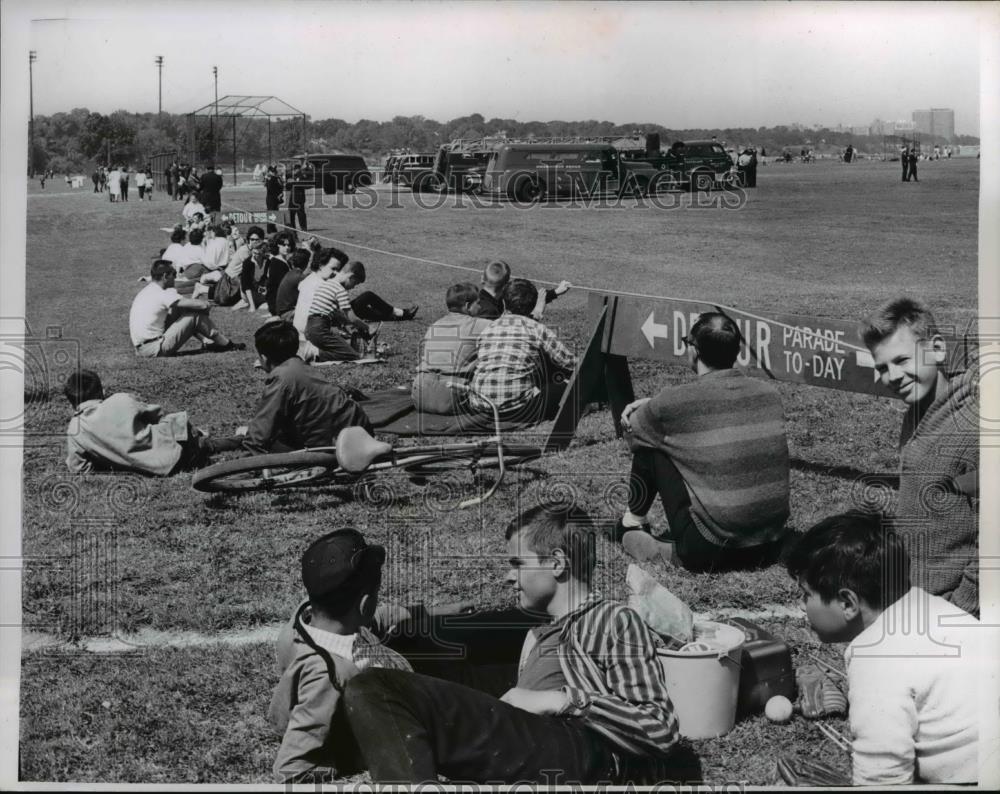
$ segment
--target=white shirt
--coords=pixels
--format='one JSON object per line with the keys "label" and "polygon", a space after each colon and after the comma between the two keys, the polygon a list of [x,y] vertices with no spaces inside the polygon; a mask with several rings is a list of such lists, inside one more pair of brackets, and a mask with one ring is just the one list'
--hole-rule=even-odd
{"label": "white shirt", "polygon": [[155,339],[163,335],[167,325],[166,321],[169,309],[181,299],[175,288],[164,289],[158,282],[151,282],[137,294],[132,304],[129,317],[130,335],[134,346]]}
{"label": "white shirt", "polygon": [[845,650],[849,689],[849,716],[853,739],[853,785],[888,785],[917,783],[958,784],[978,781],[978,683],[992,674],[992,665],[979,650],[991,647],[981,637],[986,630],[974,618],[943,599],[915,587],[881,614],[877,621],[860,633]]}
{"label": "white shirt", "polygon": [[146,182],[145,173],[140,171],[136,175],[136,183],[137,187],[144,187]]}
{"label": "white shirt", "polygon": [[300,335],[304,334],[314,293],[318,287],[323,281],[314,270],[300,282],[293,322],[294,327],[299,331]]}
{"label": "white shirt", "polygon": [[195,213],[199,213],[205,214],[205,208],[200,202],[196,201],[185,204],[182,210],[182,214],[185,219],[189,221],[192,219]]}
{"label": "white shirt", "polygon": [[229,257],[229,245],[227,239],[215,237],[217,238],[206,238],[202,245],[203,249],[202,260],[206,267],[213,270],[221,269],[227,265]]}
{"label": "white shirt", "polygon": [[171,262],[180,275],[185,268],[194,263],[202,261],[202,254],[200,246],[192,246],[188,243],[183,244],[177,243],[171,243],[164,251],[160,258]]}

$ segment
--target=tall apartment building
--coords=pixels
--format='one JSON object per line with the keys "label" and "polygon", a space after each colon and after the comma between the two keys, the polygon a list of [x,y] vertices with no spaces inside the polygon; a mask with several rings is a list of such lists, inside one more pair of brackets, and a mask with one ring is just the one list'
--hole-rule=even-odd
{"label": "tall apartment building", "polygon": [[946,108],[932,108],[924,110],[913,110],[912,118],[917,130],[924,134],[940,137],[950,140],[954,138],[954,110]]}

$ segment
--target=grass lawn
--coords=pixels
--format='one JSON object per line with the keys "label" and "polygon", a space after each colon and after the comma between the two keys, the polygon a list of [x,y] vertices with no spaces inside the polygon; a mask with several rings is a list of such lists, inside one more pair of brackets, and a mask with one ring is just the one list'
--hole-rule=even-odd
{"label": "grass lawn", "polygon": [[[686,194],[672,210],[633,206],[575,209],[560,205],[518,210],[510,206],[419,208],[405,191],[367,211],[346,206],[309,211],[310,230],[338,244],[369,267],[368,287],[399,304],[420,303],[417,321],[386,326],[381,334],[392,349],[384,365],[323,369],[329,379],[369,391],[409,382],[419,341],[428,324],[443,314],[446,286],[478,275],[351,247],[361,246],[480,270],[492,258],[506,259],[518,275],[553,282],[565,277],[580,287],[712,300],[765,314],[790,313],[856,319],[901,290],[931,301],[941,322],[963,328],[976,315],[978,161],[928,161],[918,184],[901,184],[894,163],[773,165],[763,168],[745,206],[737,210],[693,206]],[[569,449],[513,474],[483,509],[456,512],[454,495],[471,487],[461,476],[418,487],[401,477],[385,477],[392,504],[355,499],[349,490],[325,488],[239,497],[204,496],[190,489],[188,474],[157,480],[129,475],[72,477],[65,471],[63,433],[71,412],[55,381],[36,378],[26,414],[23,537],[24,555],[45,558],[25,567],[23,604],[25,629],[76,637],[147,630],[211,632],[247,629],[283,621],[301,596],[297,567],[304,544],[327,529],[352,524],[391,550],[384,586],[387,601],[434,603],[468,599],[484,606],[505,606],[503,527],[518,510],[557,493],[606,518],[620,515],[629,456],[606,411],[585,416]],[[21,760],[25,780],[264,782],[277,744],[263,718],[275,674],[269,646],[234,647],[154,648],[120,656],[25,654],[22,669]],[[80,363],[101,373],[107,393],[125,389],[173,410],[189,410],[194,424],[225,435],[247,420],[262,386],[253,353],[199,354],[149,361],[134,357],[126,322],[132,298],[181,207],[159,192],[152,202],[113,204],[86,189],[69,193],[56,181],[44,193],[31,182],[28,201],[27,320],[36,336],[58,326],[64,347],[78,346]],[[780,383],[792,457],[792,527],[802,530],[823,516],[873,498],[856,476],[893,470],[900,412],[888,399]],[[772,783],[775,754],[786,748],[831,757],[836,751],[808,724],[773,726],[757,717],[719,740],[696,743],[707,782]],[[662,583],[699,611],[795,604],[795,590],[779,567],[756,573],[707,576],[658,569]],[[546,319],[575,347],[584,346],[594,319],[586,314],[587,292],[578,288],[550,306]],[[680,368],[637,359],[630,364],[637,396],[694,377]],[[602,543],[599,582],[606,593],[621,594],[626,561],[618,548]],[[217,307],[212,316],[227,334],[249,343],[259,318]],[[262,209],[262,188],[224,189],[229,208]],[[800,649],[817,646],[799,619],[772,626]],[[545,427],[510,440],[544,437]]]}

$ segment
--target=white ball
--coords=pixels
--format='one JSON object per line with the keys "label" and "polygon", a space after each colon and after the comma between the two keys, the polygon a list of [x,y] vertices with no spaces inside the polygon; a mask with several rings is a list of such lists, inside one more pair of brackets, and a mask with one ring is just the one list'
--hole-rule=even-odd
{"label": "white ball", "polygon": [[765,706],[765,715],[771,722],[778,723],[785,723],[791,718],[793,711],[792,703],[786,697],[778,695],[773,697],[768,700]]}

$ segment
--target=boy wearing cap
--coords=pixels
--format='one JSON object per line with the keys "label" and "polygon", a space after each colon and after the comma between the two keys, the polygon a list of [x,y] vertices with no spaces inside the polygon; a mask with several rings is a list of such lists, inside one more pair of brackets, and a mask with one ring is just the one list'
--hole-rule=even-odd
{"label": "boy wearing cap", "polygon": [[374,782],[414,783],[437,780],[440,773],[455,781],[502,783],[533,781],[557,784],[663,780],[677,774],[670,753],[678,737],[678,725],[656,655],[657,639],[633,610],[603,599],[590,588],[595,562],[595,538],[589,517],[581,511],[553,510],[544,505],[532,508],[509,524],[506,535],[511,568],[505,579],[518,592],[522,608],[548,616],[549,622],[530,631],[525,638],[517,678],[501,698],[447,680],[393,670],[367,670],[349,682],[344,697],[349,724]]}
{"label": "boy wearing cap", "polygon": [[382,645],[370,626],[382,623],[376,612],[385,550],[382,546],[368,545],[359,531],[347,527],[328,534],[312,543],[303,554],[301,565],[303,583],[310,599],[300,605],[277,639],[277,654],[281,677],[271,701],[268,719],[284,735],[272,769],[279,782],[323,781],[336,776],[357,773],[364,768],[357,747],[339,704],[346,683],[362,670],[372,667],[408,671],[412,668],[403,657]]}

